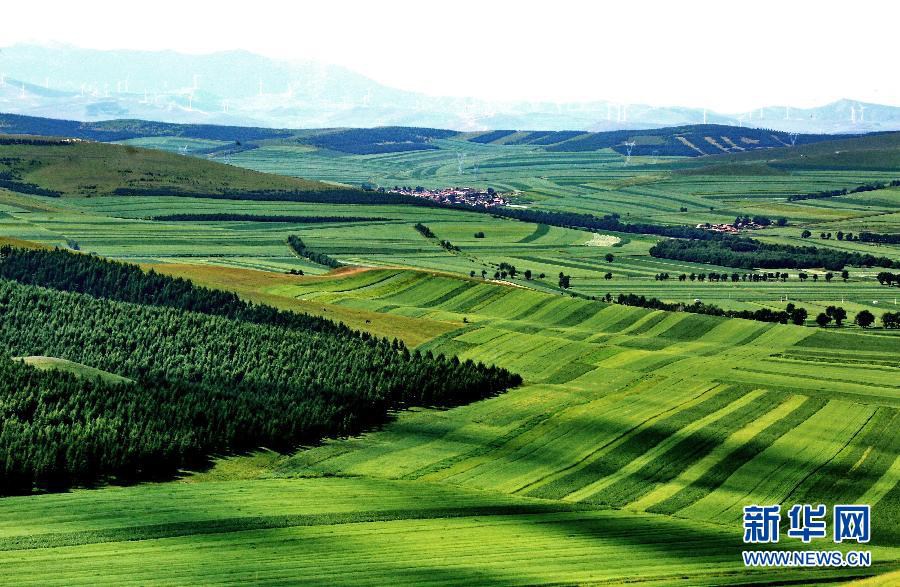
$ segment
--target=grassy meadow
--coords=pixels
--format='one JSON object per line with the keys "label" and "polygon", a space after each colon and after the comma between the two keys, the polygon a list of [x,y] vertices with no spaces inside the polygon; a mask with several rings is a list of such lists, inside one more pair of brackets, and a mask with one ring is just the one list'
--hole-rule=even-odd
{"label": "grassy meadow", "polygon": [[[571,276],[572,290],[587,297],[633,293],[674,301],[702,300],[730,309],[783,308],[789,301],[808,308],[811,318],[830,304],[842,305],[850,313],[895,311],[894,289],[877,284],[876,269],[850,268],[850,279],[776,282],[702,282],[654,279],[660,273],[735,272],[728,268],[653,258],[647,253],[658,237],[633,234],[597,234],[455,210],[394,206],[219,200],[185,196],[90,196],[79,192],[76,181],[36,170],[26,179],[67,192],[59,199],[0,190],[0,240],[64,247],[135,263],[274,306],[317,314],[429,351],[502,366],[523,375],[524,385],[492,398],[448,410],[421,408],[399,411],[389,424],[356,437],[333,439],[285,454],[265,450],[216,458],[210,467],[164,482],[0,499],[0,566],[21,585],[260,583],[354,584],[822,584],[867,579],[889,585],[900,565],[900,337],[883,328],[793,326],[637,308],[573,297],[556,286],[559,271]],[[210,142],[145,137],[128,141],[155,151],[166,165],[208,173],[209,185],[252,180],[260,170],[271,187],[298,177],[342,184],[477,185],[515,192],[515,205],[621,215],[625,220],[672,224],[732,221],[737,214],[785,216],[789,226],[758,231],[752,236],[772,242],[845,248],[898,257],[898,247],[818,239],[819,232],[900,232],[900,188],[788,203],[785,196],[898,178],[899,170],[889,167],[803,168],[736,159],[724,169],[678,158],[623,156],[610,149],[572,153],[547,151],[531,145],[485,144],[459,139],[436,139],[437,150],[356,156],[276,140],[227,156],[230,167],[164,152],[209,149]],[[871,503],[873,567],[830,569],[744,569],[740,508],[749,503]],[[348,222],[155,221],[157,215],[231,213],[267,215],[348,217]],[[290,234],[347,266],[334,271],[294,254],[285,241]],[[117,376],[50,358],[33,358],[38,364],[95,376]],[[784,538],[780,547],[834,549],[831,540],[804,544]],[[501,262],[516,265],[517,277],[494,279]],[[429,226],[435,238],[424,237],[414,224]],[[107,189],[123,180],[112,174]]]}

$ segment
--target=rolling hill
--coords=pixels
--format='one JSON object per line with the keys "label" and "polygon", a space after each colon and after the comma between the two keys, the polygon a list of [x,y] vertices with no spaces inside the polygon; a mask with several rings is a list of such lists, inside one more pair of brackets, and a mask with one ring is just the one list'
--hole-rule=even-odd
{"label": "rolling hill", "polygon": [[168,137],[218,142],[207,145],[196,154],[224,154],[255,148],[260,143],[302,144],[349,154],[369,154],[437,149],[436,141],[451,138],[484,145],[527,146],[553,152],[591,152],[607,149],[636,156],[671,156],[694,157],[727,153],[735,153],[837,140],[848,137],[822,134],[793,134],[785,132],[714,124],[678,126],[647,130],[622,130],[606,132],[499,130],[482,133],[460,133],[445,129],[391,126],[374,128],[294,130],[251,127],[161,123],[138,120],[109,120],[94,122],[81,122],[0,113],[0,131],[9,134],[63,136],[105,142],[144,138]]}
{"label": "rolling hill", "polygon": [[74,195],[85,196],[108,195],[126,190],[160,193],[174,192],[182,195],[199,194],[227,194],[231,192],[327,193],[347,190],[321,182],[265,174],[192,157],[188,158],[164,151],[127,146],[44,137],[0,136],[4,156],[0,166],[5,187],[18,191],[33,189],[45,190],[43,195]]}
{"label": "rolling hill", "polygon": [[[864,268],[853,268],[850,279],[791,280],[661,280],[661,274],[732,273],[728,268],[649,257],[655,235],[597,233],[458,210],[390,205],[220,199],[217,195],[329,188],[328,184],[258,173],[174,153],[121,145],[18,136],[0,145],[6,181],[60,192],[60,197],[0,190],[0,235],[122,259],[207,287],[237,292],[244,302],[318,315],[380,337],[405,341],[411,353],[486,362],[522,374],[524,385],[460,407],[405,402],[380,427],[296,449],[276,446],[280,434],[241,446],[249,452],[199,464],[170,482],[89,488],[0,499],[0,565],[21,584],[273,583],[362,584],[623,584],[817,584],[866,578],[900,569],[900,455],[895,429],[900,415],[896,329],[814,326],[813,315],[839,303],[850,313],[895,311],[891,293]],[[896,231],[898,202],[893,188],[819,201],[787,202],[786,194],[890,178],[891,171],[781,169],[778,160],[831,147],[823,143],[714,157],[630,161],[611,148],[570,152],[541,149],[539,133],[439,136],[430,131],[332,129],[295,138],[333,141],[326,147],[276,137],[231,157],[237,162],[347,182],[377,169],[399,181],[446,185],[474,180],[458,153],[479,164],[481,181],[526,193],[522,204],[541,209],[599,211],[678,225],[707,220],[732,221],[736,213],[786,215],[789,225],[757,232],[766,241],[801,243],[800,229]],[[277,392],[276,378],[323,367],[305,351],[297,333],[219,315],[181,313],[192,300],[173,291],[165,304],[133,294],[143,289],[69,278],[76,263],[68,259],[52,281],[33,282],[27,265],[2,286],[4,340],[15,355],[50,356],[135,379],[153,365],[190,380],[215,376],[200,364],[235,364],[242,376],[226,379],[237,399],[270,397],[234,383],[258,377],[266,394]],[[873,505],[872,568],[746,569],[741,559],[741,506],[747,503],[869,503]],[[631,293],[676,301],[701,301],[731,309],[784,309],[787,299],[811,311],[805,327],[602,303],[605,294]],[[266,432],[297,402],[266,403],[247,411]],[[337,271],[291,252],[288,235],[348,266]],[[438,147],[363,154],[338,150],[407,143]],[[878,250],[896,256],[896,247],[817,239],[817,245]],[[186,437],[207,418],[176,412]],[[709,166],[747,166],[755,175],[709,173]],[[833,142],[879,142],[889,152],[888,134]],[[518,266],[519,275],[490,278],[503,264]],[[179,144],[162,135],[146,142],[177,151]],[[256,354],[250,336],[266,336],[273,344]],[[569,293],[556,286],[559,271],[572,277]],[[104,331],[102,314],[124,325]],[[188,323],[196,328],[175,336],[172,326]],[[207,150],[205,138],[177,138]],[[378,366],[351,371],[367,380]],[[35,287],[39,283],[82,293],[57,292]],[[559,144],[579,135],[542,136]],[[66,425],[48,409],[44,421]],[[8,402],[17,419],[29,413]],[[118,195],[145,185],[143,195]],[[425,222],[433,238],[414,229]]]}

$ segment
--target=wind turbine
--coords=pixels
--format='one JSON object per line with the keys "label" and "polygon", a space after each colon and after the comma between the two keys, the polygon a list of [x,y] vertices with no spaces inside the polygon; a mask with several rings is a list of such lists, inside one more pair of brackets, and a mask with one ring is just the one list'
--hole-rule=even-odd
{"label": "wind turbine", "polygon": [[864,113],[865,107],[861,102],[859,105],[858,103],[859,117],[859,122],[864,122]]}
{"label": "wind turbine", "polygon": [[5,78],[5,74],[0,74],[0,86],[5,86],[6,84]]}
{"label": "wind turbine", "polygon": [[705,109],[704,107],[703,114],[703,124],[706,125],[708,120],[707,111],[706,107]]}
{"label": "wind turbine", "polygon": [[626,157],[624,162],[624,166],[628,166],[631,157],[632,151],[636,144],[636,142],[632,140],[632,141],[622,143],[626,148]]}
{"label": "wind turbine", "polygon": [[851,104],[850,109],[851,118],[851,122],[852,124],[856,124],[856,111],[855,106]]}
{"label": "wind turbine", "polygon": [[25,99],[26,95],[25,84],[23,81],[21,85],[21,90],[20,97],[21,99]]}
{"label": "wind turbine", "polygon": [[463,152],[457,152],[458,174],[461,175],[463,174],[463,166],[465,157],[465,153]]}
{"label": "wind turbine", "polygon": [[799,134],[795,132],[789,134],[789,136],[791,143],[791,147],[795,146],[795,144],[798,138]]}

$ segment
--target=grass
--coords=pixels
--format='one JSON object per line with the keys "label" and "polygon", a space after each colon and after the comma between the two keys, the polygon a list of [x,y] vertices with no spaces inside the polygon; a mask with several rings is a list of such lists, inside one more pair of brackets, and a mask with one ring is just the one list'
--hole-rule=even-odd
{"label": "grass", "polygon": [[42,370],[56,370],[69,372],[83,378],[96,379],[100,379],[108,383],[123,383],[132,381],[122,376],[68,360],[54,357],[40,356],[29,356],[20,358],[21,361]]}
{"label": "grass", "polygon": [[[871,368],[872,357],[895,357],[896,346],[889,342],[867,348],[846,339],[883,337],[729,320],[611,306],[440,275],[385,269],[347,272],[301,280],[232,269],[233,281],[284,300],[309,300],[328,308],[361,308],[386,317],[453,320],[459,325],[422,345],[520,369],[527,385],[495,398],[446,411],[424,409],[402,412],[386,428],[285,455],[266,452],[229,458],[181,482],[8,499],[0,503],[0,560],[22,583],[279,582],[302,576],[309,582],[500,583],[671,581],[684,576],[697,585],[861,577],[900,568],[900,545],[890,513],[898,507],[896,467],[900,454],[892,430],[900,401],[896,366]],[[787,570],[747,573],[741,562],[739,507],[744,503],[812,499],[834,502],[858,499],[863,492],[871,495],[880,536],[872,545],[876,567],[801,574]],[[736,374],[749,366],[768,371],[775,358],[796,348],[826,355],[796,359],[791,387],[735,382]],[[863,361],[832,360],[828,378],[817,377],[829,350],[848,347],[842,356]],[[869,393],[848,398],[847,381],[868,386]],[[655,351],[641,351],[643,341],[664,341]],[[467,305],[464,324],[458,306]]]}
{"label": "grass", "polygon": [[[460,211],[280,202],[235,202],[186,197],[80,197],[79,187],[93,165],[106,169],[97,180],[107,187],[132,176],[115,166],[131,153],[99,163],[46,160],[27,179],[72,192],[59,199],[0,193],[0,240],[41,246],[73,246],[237,292],[246,299],[321,315],[427,350],[500,365],[523,374],[525,385],[491,399],[449,410],[402,410],[383,428],[283,455],[266,450],[222,459],[172,482],[0,500],[0,562],[17,584],[278,583],[406,584],[672,583],[707,584],[815,583],[867,577],[900,569],[900,444],[894,431],[900,415],[900,338],[880,329],[798,327],[625,307],[561,295],[555,284],[560,270],[572,275],[573,289],[588,295],[628,293],[747,309],[797,303],[816,313],[837,302],[850,312],[894,310],[891,290],[876,284],[872,270],[852,269],[848,283],[704,283],[655,280],[653,275],[732,270],[653,259],[646,253],[656,239],[639,235],[601,235]],[[518,133],[489,144],[442,138],[436,151],[352,156],[270,143],[230,156],[234,164],[329,181],[444,185],[473,184],[517,191],[520,205],[621,214],[627,220],[679,223],[732,220],[739,213],[785,214],[792,225],[759,233],[764,240],[796,243],[801,229],[897,231],[899,210],[894,190],[787,204],[784,196],[891,178],[894,170],[815,169],[752,160],[749,175],[722,169],[682,175],[683,161],[634,158],[628,166],[615,152],[551,153],[519,142]],[[740,508],[747,503],[872,503],[874,568],[868,569],[746,571],[740,559]],[[242,214],[384,217],[367,223],[155,222],[143,218],[168,214]],[[256,173],[165,153],[166,181],[198,168],[198,181],[254,185]],[[284,240],[296,233],[311,247],[352,266],[331,272],[293,256]],[[491,280],[501,261],[546,278]],[[419,221],[462,250],[449,253],[412,229]],[[49,361],[55,367],[93,374],[89,367]],[[468,166],[460,176],[456,151],[465,152]],[[145,146],[181,148],[147,138]],[[292,179],[264,177],[272,185]],[[155,154],[140,165],[156,166]]]}
{"label": "grass", "polygon": [[192,157],[184,157],[160,150],[98,143],[79,143],[77,144],[44,146],[24,145],[7,145],[3,147],[4,163],[0,165],[0,171],[12,170],[20,175],[24,181],[35,183],[45,188],[62,192],[67,195],[93,196],[110,194],[117,188],[159,189],[174,188],[187,193],[203,193],[225,189],[270,189],[318,191],[330,188],[319,182],[261,174],[236,167],[219,165]]}
{"label": "grass", "polygon": [[[348,585],[401,584],[530,584],[563,581],[569,583],[623,582],[638,574],[648,581],[668,582],[690,575],[693,584],[739,584],[751,580],[761,584],[783,578],[864,577],[891,568],[881,563],[873,569],[811,572],[760,571],[749,573],[735,564],[740,552],[731,533],[711,525],[611,511],[586,510],[564,504],[491,495],[419,482],[348,479],[303,479],[148,486],[5,500],[0,515],[0,557],[8,574],[24,585],[132,584],[201,582],[282,583],[302,579],[313,584],[340,582]],[[38,500],[43,507],[41,519],[19,524]]]}

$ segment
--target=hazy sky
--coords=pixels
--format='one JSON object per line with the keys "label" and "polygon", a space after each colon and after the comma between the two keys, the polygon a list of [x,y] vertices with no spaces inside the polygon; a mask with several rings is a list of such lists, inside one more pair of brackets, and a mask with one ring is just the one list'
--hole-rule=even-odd
{"label": "hazy sky", "polygon": [[900,4],[889,1],[856,0],[845,2],[689,0],[612,2],[459,0],[430,1],[380,0],[363,1],[331,0],[309,2],[153,0],[131,4],[123,1],[81,0],[74,2],[31,1],[3,3],[0,47],[19,42],[65,43],[87,48],[168,49],[196,54],[239,48],[277,58],[318,60],[346,66],[387,85],[430,94],[505,99],[572,101],[607,99],[633,103],[698,106],[733,112],[769,105],[813,106],[844,97],[900,106],[900,80],[895,28],[900,19]]}

